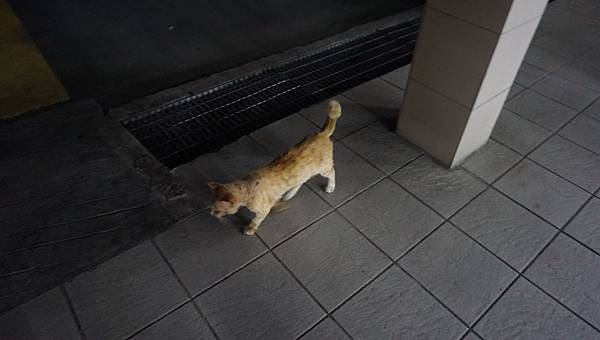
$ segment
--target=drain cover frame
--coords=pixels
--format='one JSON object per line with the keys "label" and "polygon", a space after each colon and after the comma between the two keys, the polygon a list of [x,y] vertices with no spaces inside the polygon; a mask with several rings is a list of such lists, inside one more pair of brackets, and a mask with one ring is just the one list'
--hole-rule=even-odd
{"label": "drain cover frame", "polygon": [[178,99],[143,112],[120,122],[141,144],[161,162],[170,168],[189,162],[203,154],[215,151],[251,132],[312,105],[316,104],[358,85],[411,63],[420,24],[420,17],[407,22],[378,30],[372,33],[335,43],[306,55],[286,61],[278,65],[254,72],[195,94]]}

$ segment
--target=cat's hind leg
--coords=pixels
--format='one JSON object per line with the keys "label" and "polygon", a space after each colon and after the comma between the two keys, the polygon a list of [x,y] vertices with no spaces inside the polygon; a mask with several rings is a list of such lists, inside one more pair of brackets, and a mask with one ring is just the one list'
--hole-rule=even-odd
{"label": "cat's hind leg", "polygon": [[335,189],[336,182],[335,179],[335,170],[333,166],[328,169],[327,170],[322,172],[321,175],[327,179],[327,183],[325,187],[324,186],[324,191],[328,193],[332,193]]}
{"label": "cat's hind leg", "polygon": [[284,194],[281,199],[283,201],[287,201],[294,197],[298,192],[302,185],[299,185],[291,189]]}

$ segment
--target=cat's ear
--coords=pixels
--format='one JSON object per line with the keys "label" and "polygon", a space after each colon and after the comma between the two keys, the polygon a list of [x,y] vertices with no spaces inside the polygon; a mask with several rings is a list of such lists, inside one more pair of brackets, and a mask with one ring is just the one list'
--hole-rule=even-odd
{"label": "cat's ear", "polygon": [[206,183],[208,187],[214,190],[218,187],[220,186],[220,184],[216,182],[212,181],[209,181]]}

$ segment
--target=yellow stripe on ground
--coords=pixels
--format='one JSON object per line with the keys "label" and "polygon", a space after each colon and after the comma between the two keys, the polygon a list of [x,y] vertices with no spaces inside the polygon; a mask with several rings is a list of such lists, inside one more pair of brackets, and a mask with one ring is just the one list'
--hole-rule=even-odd
{"label": "yellow stripe on ground", "polygon": [[35,45],[6,1],[0,0],[0,119],[11,117],[31,110],[70,99],[61,83],[56,77]]}

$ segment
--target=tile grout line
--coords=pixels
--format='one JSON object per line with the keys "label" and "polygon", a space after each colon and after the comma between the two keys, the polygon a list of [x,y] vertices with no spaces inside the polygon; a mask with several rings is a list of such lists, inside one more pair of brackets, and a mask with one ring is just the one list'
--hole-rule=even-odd
{"label": "tile grout line", "polygon": [[[581,189],[586,193],[591,195],[592,198],[595,194],[590,192],[560,175],[540,164],[529,157],[532,154],[553,137],[558,136],[570,141],[569,139],[559,134],[560,129],[561,130],[572,122],[588,108],[594,104],[595,101],[590,103],[574,116],[572,117],[557,129],[539,143],[529,151],[523,154],[494,139],[497,142],[523,156],[523,158],[517,162],[505,172],[492,182],[489,184],[492,186],[509,171],[516,167],[521,162],[526,159],[537,164],[544,169],[554,174],[560,178],[576,186]],[[572,218],[574,218],[581,208],[585,206],[590,198],[588,198],[584,204],[577,211],[562,227],[557,227],[552,223],[519,202],[510,197],[500,190],[494,188],[499,192],[512,201],[528,211],[561,231],[569,224]],[[578,243],[600,256],[600,254],[586,245],[575,239],[569,235],[564,234],[573,239]],[[574,142],[573,143],[579,146],[580,145]],[[589,151],[597,155],[595,152]],[[468,171],[472,173],[471,171],[465,168]]]}
{"label": "tile grout line", "polygon": [[[369,242],[393,262],[391,263],[400,266],[398,262],[412,250],[427,239],[431,235],[446,223],[449,223],[449,219],[455,215],[480,195],[487,189],[484,189],[455,212],[447,219],[442,215],[400,184],[391,178],[392,175],[413,162],[422,157],[426,157],[424,153],[421,154],[389,174],[384,176],[384,178],[355,195],[352,197],[354,198],[368,190],[373,186],[387,178],[398,185],[411,196],[416,199],[442,218],[443,222],[441,223],[435,228],[403,253],[399,258],[395,260],[391,257],[370,239],[365,235],[351,222],[342,214],[336,211],[339,206],[335,207],[336,212],[340,215]],[[462,323],[467,327],[467,332],[470,330],[476,332],[470,328],[469,325],[456,315],[455,313],[428,290],[421,285],[422,284],[411,276],[410,277],[414,280],[443,307],[446,309]],[[377,278],[374,278],[361,287],[349,297],[341,302],[332,312],[332,313],[343,305]],[[353,150],[349,149],[356,154],[369,164],[374,165]],[[383,272],[376,276],[379,277]],[[383,271],[387,271],[388,268]]]}
{"label": "tile grout line", "polygon": [[[473,324],[473,328],[482,319],[501,298],[516,281],[520,278],[522,278],[527,281],[568,311],[599,333],[600,333],[600,329],[589,322],[580,315],[564,304],[557,298],[547,292],[526,276],[524,274],[556,239],[561,233],[559,229],[553,236],[527,264],[521,271],[517,271],[518,274],[511,284],[506,288],[490,306],[483,311]],[[567,225],[578,214],[585,204],[579,208],[575,214],[568,220]],[[490,252],[487,248],[483,248]],[[500,257],[493,254],[498,258]],[[592,198],[588,198],[589,201]]]}
{"label": "tile grout line", "polygon": [[[272,253],[271,249],[274,249],[286,241],[293,237],[299,233],[330,214],[334,211],[337,212],[337,208],[343,205],[357,196],[361,194],[386,178],[391,179],[390,176],[405,166],[411,163],[422,156],[422,154],[416,157],[412,160],[398,169],[395,170],[389,174],[384,173],[384,177],[352,196],[346,200],[335,206],[333,206],[326,201],[324,201],[334,209],[330,211],[324,215],[316,219],[305,227],[289,236],[272,247],[270,247],[261,237],[261,242],[264,244],[268,251],[264,253],[256,257],[256,258],[240,268],[221,280],[220,280],[212,286],[204,290],[200,293],[196,295],[196,297],[209,290],[223,281],[227,278],[239,271],[263,256],[270,251],[274,257],[278,259],[278,260],[286,269],[296,280],[308,293],[316,302],[320,305],[320,304],[312,294],[308,290],[304,285],[303,286],[287,266],[273,253]],[[378,277],[384,272],[391,267],[391,265],[387,267],[373,279],[366,283],[353,294],[345,300],[338,305],[331,313],[335,310],[340,307],[344,304],[356,294]],[[375,169],[379,170],[379,168],[374,166],[371,162],[369,162],[360,155],[359,155],[351,148],[344,144],[346,143],[341,142],[341,139],[345,138],[377,122],[377,121],[370,123],[343,137],[338,140],[354,153],[365,160],[369,164],[375,167]],[[449,222],[449,220],[452,216],[447,219],[440,215],[444,220],[444,222],[434,229],[431,233],[427,235],[418,242],[412,247],[403,254],[398,260],[410,252],[410,250],[417,246],[421,242],[447,222]],[[326,309],[321,306],[324,311],[325,309],[326,315],[318,321],[309,329],[302,334],[305,334],[318,325],[322,321],[329,316],[341,329],[346,332],[344,328],[329,314]],[[378,247],[367,237],[361,232],[359,230],[359,233],[379,250],[389,258],[392,259]],[[303,115],[299,115],[313,125],[318,126],[311,121],[307,119]],[[471,200],[457,211],[455,214],[462,210],[465,206],[469,204],[472,200]],[[474,199],[479,196],[482,192],[487,191],[488,187],[481,192],[472,199]],[[393,181],[402,187],[406,192],[411,193],[404,188],[398,183]],[[465,336],[471,328],[467,325],[467,330]],[[314,192],[313,188],[311,188],[307,185],[310,190]],[[356,226],[349,222],[353,226],[356,230]],[[437,213],[436,209],[432,209],[433,211]],[[164,256],[161,251],[161,255],[164,259]],[[354,102],[356,102],[350,98],[347,98]],[[169,266],[173,272],[173,270],[169,263]],[[498,177],[498,178],[502,177],[504,174]],[[487,186],[491,188],[491,184]],[[362,106],[361,104],[357,103],[358,105]],[[540,145],[545,142],[544,140]],[[370,109],[369,112],[373,112]],[[319,196],[320,200],[322,198]],[[191,295],[188,293],[189,297]],[[473,174],[470,171],[468,172]],[[393,84],[389,84],[393,86]],[[258,144],[262,146],[262,144]],[[479,178],[478,176],[475,177]],[[344,215],[339,214],[342,216]],[[517,162],[518,163],[521,161]],[[212,326],[211,329],[212,331]]]}
{"label": "tile grout line", "polygon": [[[574,107],[562,102],[557,99],[550,96],[534,88],[534,86],[540,84],[544,80],[548,79],[552,76],[558,77],[558,74],[554,73],[554,71],[548,71],[548,74],[528,87],[515,96],[516,97],[523,93],[525,90],[529,90],[555,103],[574,111],[578,114],[580,113],[591,104],[595,102],[600,97],[600,93],[595,90],[592,90],[578,84],[569,79],[561,78],[563,80],[567,82],[572,83],[577,86],[583,87],[589,92],[593,92],[597,95],[590,103],[585,105],[582,109]],[[513,110],[510,110],[513,112],[519,114]]]}
{"label": "tile grout line", "polygon": [[182,307],[188,303],[190,303],[188,299],[185,300],[177,304],[168,311],[161,315],[153,319],[152,321],[145,325],[134,331],[129,335],[128,335],[123,339],[131,339],[162,320],[171,315],[177,311]]}
{"label": "tile grout line", "polygon": [[[564,232],[563,229],[571,222],[566,222],[563,227],[558,227],[552,222],[548,220],[521,203],[517,201],[499,189],[495,187],[490,184],[485,190],[491,189],[497,192],[513,203],[517,205],[521,208],[533,215],[547,224],[565,235],[585,248],[596,254],[600,257],[600,253],[578,240],[572,236]],[[510,168],[497,178],[499,179],[503,176],[509,171],[511,170],[524,160],[529,160],[523,156],[519,161],[516,162],[514,166]],[[588,202],[590,200],[595,196],[590,193],[590,197],[586,198],[586,200],[581,207],[577,209],[575,215],[579,212],[580,208],[584,208]],[[476,174],[471,173],[475,177],[479,178]],[[466,171],[470,171],[463,167]],[[573,215],[572,218],[577,216]],[[569,221],[572,219],[570,217]]]}
{"label": "tile grout line", "polygon": [[581,114],[587,117],[588,118],[592,119],[592,120],[600,122],[600,118],[597,118],[589,115],[589,114],[582,112]]}
{"label": "tile grout line", "polygon": [[[506,171],[489,184],[485,191],[492,189],[500,193],[514,203],[515,203],[553,227],[557,230],[553,236],[527,264],[521,271],[517,270],[493,252],[476,240],[453,223],[449,221],[448,222],[489,253],[501,261],[518,274],[514,279],[498,297],[485,309],[481,313],[472,324],[474,328],[477,324],[513,285],[517,280],[521,277],[528,281],[545,294],[549,296],[561,306],[586,323],[596,330],[600,332],[596,327],[592,325],[568,307],[563,304],[550,294],[521,274],[525,272],[554,240],[561,234],[561,228],[554,226],[554,224],[539,216],[529,209],[494,187],[492,186],[525,159],[531,153],[536,149],[534,148]],[[590,196],[576,211],[565,224],[565,226],[569,224],[586,205],[590,201],[593,196]],[[543,143],[552,136],[550,136],[539,145],[543,144]]]}
{"label": "tile grout line", "polygon": [[223,276],[211,284],[206,287],[202,289],[197,293],[192,295],[191,298],[193,300],[206,293],[210,290],[214,288],[223,282],[236,274],[252,264],[260,259],[268,253],[268,249],[264,249],[261,253],[257,255],[246,263],[243,264],[234,270],[227,274]]}
{"label": "tile grout line", "polygon": [[84,331],[82,326],[71,299],[67,291],[64,283],[59,286],[62,293],[65,299],[72,316],[77,328],[82,340],[87,340],[87,337]]}
{"label": "tile grout line", "polygon": [[[531,88],[545,78],[551,75],[553,75],[565,80],[572,82],[577,85],[585,88],[590,91],[598,93],[598,91],[589,87],[586,85],[578,83],[566,78],[561,74],[556,72],[561,68],[565,66],[573,65],[579,62],[577,59],[581,56],[587,52],[600,45],[600,40],[597,41],[582,49],[580,52],[576,53],[573,56],[567,57],[571,59],[567,62],[566,62],[559,67],[552,71],[547,71],[547,74],[527,86],[519,84],[527,89]],[[545,34],[547,34],[556,39],[561,40],[565,40],[565,39],[552,33],[541,30]],[[546,51],[555,52],[551,50],[541,46],[533,44],[533,38],[530,45],[532,45],[543,49]]]}
{"label": "tile grout line", "polygon": [[[335,206],[333,206],[326,201],[325,202],[331,206],[332,206],[333,210],[329,212],[320,218],[317,219],[300,230],[289,236],[285,239],[273,246],[272,249],[274,249],[286,241],[293,237],[299,233],[312,225],[326,216],[334,212],[335,210],[337,213],[337,208],[341,206],[357,196],[363,193],[370,188],[383,180],[383,179],[388,178],[392,180],[391,175],[410,163],[415,160],[421,157],[423,155],[419,155],[414,159],[410,162],[401,167],[402,168],[397,169],[389,174],[384,173],[384,177],[381,179],[377,181],[363,190],[350,197],[350,198],[339,204]],[[470,201],[458,210],[451,216],[447,219],[439,214],[435,209],[432,209],[435,212],[439,215],[444,219],[444,222],[442,223],[437,227],[429,234],[424,237],[411,248],[404,253],[403,255],[398,258],[398,260],[393,262],[393,263],[397,263],[403,256],[409,253],[411,249],[412,249],[422,242],[430,235],[437,230],[443,225],[447,222],[450,223],[452,222],[448,221],[457,213],[463,209],[465,207],[473,200],[491,187],[492,187],[492,184],[488,184],[486,189],[483,190]],[[382,272],[377,275],[371,280],[370,280],[349,297],[341,302],[338,306],[331,311],[331,314],[343,305],[355,295],[359,293],[361,291],[373,281],[382,274],[388,269],[392,266],[387,266]],[[326,312],[326,316],[325,316],[318,321],[309,329],[302,334],[303,335],[307,333],[312,329],[316,327],[318,324],[329,316],[344,332],[346,332],[344,328],[339,324],[335,318],[327,312],[327,310],[322,307],[325,312]],[[320,305],[320,304],[316,299],[308,290],[306,287],[304,287],[291,271],[274,253],[272,253],[274,257],[278,259],[278,260],[284,267],[308,293],[316,302]],[[379,250],[389,258],[391,259],[389,256],[378,247],[367,237],[361,232],[359,230],[359,233]],[[521,160],[519,161],[512,167],[507,170],[494,181],[495,182],[496,181],[513,168],[518,164],[524,159],[527,157],[523,156]],[[374,123],[376,122],[372,122],[353,132],[344,137],[345,138],[355,133],[360,130],[361,130]],[[542,77],[533,83],[528,86],[524,86],[525,88],[526,89],[545,78],[548,75],[544,75],[546,76]],[[468,334],[469,331],[473,331],[474,333],[478,335],[473,329],[467,325],[467,330],[464,335]],[[271,248],[261,239],[261,240],[265,246],[269,249],[267,252],[271,252]],[[544,249],[541,250],[535,258],[531,261],[529,265],[539,256]],[[407,190],[398,183],[395,181],[393,182],[399,185],[406,191],[411,194],[413,194],[411,192]],[[316,126],[318,126],[309,120],[305,117],[301,115],[304,119],[308,121],[312,124]],[[359,155],[351,148],[347,146],[354,153],[364,159],[365,158]],[[559,234],[560,234],[560,229],[555,235],[553,239]],[[488,311],[486,309],[482,314],[481,316],[486,315],[484,314]],[[543,140],[538,146],[544,143],[547,140]],[[370,165],[374,166],[370,161],[369,163],[366,159],[364,160],[370,164]],[[517,278],[521,276],[520,275],[518,271],[517,272]],[[502,295],[503,297],[504,292],[503,293],[499,295],[498,300]],[[312,188],[308,186],[307,187],[314,192],[313,188]],[[352,226],[356,229],[356,226],[349,222]],[[551,242],[552,244],[552,239],[546,246],[547,247]],[[537,146],[534,150],[530,151],[530,153],[537,149]],[[356,103],[357,102],[349,98],[347,99],[349,99]],[[485,249],[489,252],[488,248],[483,247]],[[505,290],[506,292],[512,283]],[[498,258],[495,254],[491,253],[495,256],[494,257]],[[585,204],[580,207],[581,210]],[[263,254],[258,257],[260,257],[264,256],[264,254]],[[357,103],[359,105],[365,107],[359,103]],[[379,170],[379,169],[380,168],[376,167],[375,168]],[[592,198],[591,197],[587,199],[589,200],[588,201]],[[429,291],[425,289],[425,290],[431,294]],[[340,143],[342,138],[337,141],[340,141]],[[459,317],[458,320],[462,321]],[[373,112],[370,109],[369,112]],[[346,145],[342,141],[342,144]],[[556,132],[552,134],[552,135],[557,133]],[[576,213],[572,218],[577,214],[578,213]],[[452,224],[455,228],[457,227]],[[389,84],[393,86],[395,85],[391,84]],[[476,176],[474,176],[478,178],[480,177]],[[427,204],[426,206],[427,206],[431,209]],[[472,174],[470,171],[468,172]],[[545,291],[543,292],[547,294]],[[339,214],[342,216],[344,215]],[[417,282],[419,281],[414,280]],[[493,302],[492,305],[494,304]]]}
{"label": "tile grout line", "polygon": [[[379,79],[388,84],[406,93],[407,88],[403,88],[398,85],[393,83],[390,81],[384,78],[382,76],[379,77],[375,79]],[[411,66],[412,64],[412,62],[408,64],[402,67]],[[386,74],[383,76],[390,74],[390,73],[400,69],[399,67],[398,69],[397,69]],[[409,79],[410,78],[407,78],[407,84]]]}
{"label": "tile grout line", "polygon": [[[526,280],[531,283],[566,309],[597,331],[600,332],[600,330],[594,326],[577,313],[576,313],[553,296],[531,281],[521,273],[526,271],[552,242],[561,234],[565,235],[584,247],[589,250],[600,256],[597,252],[565,233],[561,230],[568,225],[588,203],[594,195],[590,195],[586,200],[567,221],[561,229],[552,223],[515,200],[500,190],[496,189],[493,185],[497,182],[524,160],[531,154],[558,132],[561,129],[575,119],[579,115],[576,115],[566,122],[558,129],[547,137],[531,150],[523,155],[521,159],[499,176],[493,181],[489,183],[487,189],[492,188],[511,201],[558,230],[550,240],[524,268],[521,272],[517,271],[518,275],[515,279],[481,315],[476,320],[473,324],[473,328],[502,296],[503,296],[519,277],[522,277]],[[492,254],[506,264],[505,261],[485,247],[481,245],[484,249]],[[479,244],[480,243],[476,241],[470,236],[463,232],[468,237]],[[463,168],[468,172],[472,173],[469,169]],[[461,231],[463,229],[456,227]],[[509,265],[510,269],[514,269]]]}
{"label": "tile grout line", "polygon": [[[490,137],[490,139],[499,144],[516,153],[520,157],[519,162],[523,159],[526,159],[534,163],[564,180],[570,183],[584,191],[588,193],[594,194],[594,192],[582,187],[578,184],[569,179],[565,178],[560,174],[548,168],[544,165],[540,163],[536,160],[528,157],[530,154],[530,152],[522,153],[501,141],[500,141],[493,137]],[[559,134],[550,135],[548,139],[543,139],[538,145],[534,146],[534,149],[537,149],[551,138],[555,136],[564,139],[573,144],[581,148],[581,146],[575,143],[570,140]],[[594,153],[594,156],[600,157],[600,155]],[[466,170],[474,174],[473,172],[463,167]],[[587,151],[593,153],[589,150],[585,149]],[[536,150],[531,150],[532,152]],[[481,177],[475,175],[479,178]]]}
{"label": "tile grout line", "polygon": [[461,337],[461,338],[469,332],[472,332],[479,336],[479,334],[465,321],[460,317],[451,309],[436,296],[419,281],[410,273],[405,269],[397,262],[393,263],[406,275],[411,279],[425,292],[434,299],[437,303],[443,307],[461,324],[466,327],[465,333]]}
{"label": "tile grout line", "polygon": [[[326,314],[325,318],[329,317],[352,339],[350,335],[332,315],[337,309],[341,308],[344,304],[361,291],[390,268],[396,262],[390,256],[376,245],[367,237],[342,215],[337,209],[348,202],[376,185],[390,176],[383,172],[351,148],[342,143],[345,146],[354,154],[372,166],[383,174],[382,177],[338,204],[334,205],[325,200],[318,195],[313,188],[307,185],[307,187],[328,205],[333,209],[324,216],[291,235],[284,240],[275,245],[271,250],[261,237],[260,239],[278,261],[282,264],[301,286],[316,302],[324,310]],[[271,251],[273,250],[294,236],[298,234],[334,212],[343,217],[352,227],[358,231],[360,235],[364,238],[389,259],[392,262],[379,273],[365,283],[347,298],[343,300],[329,313],[312,294],[308,290],[284,263]],[[403,168],[423,156],[423,153],[421,153],[408,162],[392,172],[393,173]],[[428,235],[441,227],[445,223],[441,223],[438,227],[434,228]],[[424,237],[412,247],[409,250],[415,247],[427,237]],[[403,255],[408,254],[407,250]],[[259,143],[263,149],[265,148]],[[312,328],[316,327],[316,323]],[[436,213],[436,210],[431,209]],[[366,126],[373,124],[373,122]],[[443,220],[445,218],[441,216]]]}
{"label": "tile grout line", "polygon": [[[328,317],[328,315],[324,315],[324,316],[318,319],[315,324],[311,326],[306,330],[304,331],[294,338],[296,340],[298,340],[302,338],[312,331],[312,330],[317,328],[321,322],[325,321]],[[347,332],[342,328],[343,333],[347,336]],[[341,328],[336,321],[331,321],[333,322],[339,327]]]}
{"label": "tile grout line", "polygon": [[184,284],[160,248],[156,243],[154,239],[150,240],[155,250],[158,252],[163,262],[168,266],[169,270],[176,280],[188,298],[168,312],[164,314],[152,322],[146,325],[132,334],[127,337],[127,340],[135,336],[158,322],[188,303],[191,303],[199,315],[204,321],[215,338],[218,340],[219,338],[212,325],[211,325],[206,317],[195,303],[190,292]]}
{"label": "tile grout line", "polygon": [[[585,193],[591,195],[591,196],[587,198],[583,205],[577,209],[575,214],[561,227],[556,226],[555,224],[532,210],[528,207],[517,201],[493,185],[497,182],[510,171],[525,160],[531,161],[537,164],[538,163],[527,157],[534,152],[551,138],[555,135],[557,135],[558,130],[551,134],[531,150],[524,154],[518,153],[516,150],[510,149],[516,152],[521,156],[522,156],[520,160],[510,167],[493,181],[487,185],[511,201],[556,229],[561,233],[565,235],[585,248],[600,256],[600,253],[563,231],[563,230],[577,214],[582,208],[586,206],[589,200],[596,195],[582,188]],[[539,166],[552,173],[564,180],[575,185],[575,184],[541,165]],[[460,167],[472,174],[479,179],[479,176],[478,176],[468,169],[461,166]],[[563,124],[563,126],[569,125],[570,121],[576,118],[574,115],[571,120]],[[510,148],[502,143],[494,140],[508,148]]]}
{"label": "tile grout line", "polygon": [[[575,141],[568,137],[560,134],[561,130],[565,128],[570,122],[582,115],[589,117],[587,114],[583,113],[583,110],[587,109],[591,104],[587,106],[582,110],[578,112],[565,123],[558,128],[554,131],[548,128],[543,126],[527,117],[526,117],[519,113],[507,107],[503,107],[503,111],[504,110],[508,111],[546,131],[550,132],[553,136],[555,134],[586,150],[590,152],[600,156],[596,151],[592,150],[585,146],[580,144],[576,141]],[[511,150],[515,151],[521,154],[522,153],[511,148]],[[591,119],[596,120],[592,116]],[[524,89],[521,93],[525,91]]]}
{"label": "tile grout line", "polygon": [[[329,206],[329,209],[322,215],[309,222],[304,226],[301,227],[297,230],[291,233],[275,243],[271,246],[267,246],[267,249],[275,249],[295,236],[299,234],[310,227],[324,219],[328,216],[335,212],[335,210]],[[322,200],[326,203],[320,196],[316,196],[321,200]],[[261,233],[257,232],[259,235]],[[312,190],[310,191],[315,193]]]}
{"label": "tile grout line", "polygon": [[[585,146],[580,144],[576,141],[572,140],[570,137],[562,135],[563,134],[557,134],[561,137],[589,152],[590,152],[598,156],[600,156],[600,154],[596,151],[592,150]],[[583,114],[584,116],[588,117],[587,115]],[[580,116],[582,114],[580,114],[576,116]],[[592,117],[591,119],[593,119]]]}
{"label": "tile grout line", "polygon": [[[344,332],[347,336],[348,335],[352,340],[353,338],[339,323],[327,310],[321,303],[313,294],[301,281],[293,272],[277,255],[272,249],[268,249],[268,253],[272,255],[275,259],[285,270],[296,282],[322,310],[325,314],[325,317],[329,316]],[[264,240],[260,237],[261,236],[257,234],[254,236],[258,237],[261,242],[268,248],[268,246]],[[318,325],[318,322],[313,325],[309,328]]]}
{"label": "tile grout line", "polygon": [[[514,152],[520,156],[519,163],[522,159],[526,159],[534,163],[564,180],[584,191],[591,194],[594,194],[594,191],[590,191],[589,189],[585,188],[569,179],[566,178],[562,175],[547,167],[543,164],[534,159],[529,157],[530,152],[526,152],[527,156],[520,152],[507,145],[503,142],[498,140],[493,137],[490,137],[493,141],[501,145]],[[551,138],[556,137],[562,138],[575,145],[581,147],[563,136],[558,134],[549,136],[550,138],[542,140],[539,144],[534,147],[534,149],[537,149]],[[600,156],[594,153],[594,157],[595,156],[600,158]],[[469,171],[474,174],[474,173],[466,168],[464,169]],[[588,152],[590,150],[584,149]],[[480,178],[479,176],[476,177]]]}
{"label": "tile grout line", "polygon": [[[529,90],[539,95],[571,110],[577,112],[577,114],[582,113],[583,109],[577,108],[570,105],[562,102],[532,87],[526,89]],[[597,95],[596,96],[593,100],[591,100],[590,104],[596,102],[599,97],[600,99],[600,93],[597,92],[586,88],[587,91],[593,92]],[[563,80],[570,83],[580,86],[579,84],[575,83],[570,80],[562,78],[561,79]],[[552,72],[554,71],[551,71],[549,75],[550,76],[558,76]],[[586,104],[585,107],[588,107],[589,104]],[[538,84],[540,83],[536,83],[536,85]],[[514,96],[518,96],[518,94]],[[518,93],[521,94],[522,92]]]}
{"label": "tile grout line", "polygon": [[573,15],[584,17],[593,21],[597,23],[595,24],[600,24],[600,19],[596,18],[597,17],[590,16],[587,14],[579,13],[575,11],[571,10],[571,8],[569,7],[556,7],[556,9],[570,14]]}
{"label": "tile grout line", "polygon": [[[424,202],[422,201],[413,194],[403,186],[392,178],[390,177],[394,174],[401,169],[399,169],[389,174],[389,178],[401,187],[407,192],[431,209],[443,218],[444,218],[445,222],[443,223],[449,223],[454,226],[455,225],[450,222],[451,217],[452,218],[468,205],[475,199],[481,195],[481,194],[486,191],[490,189],[488,188],[493,188],[493,184],[496,182],[514,168],[525,159],[527,158],[527,156],[533,152],[540,146],[544,143],[551,137],[559,130],[564,126],[566,126],[572,120],[579,115],[576,115],[573,117],[562,126],[550,135],[529,152],[524,155],[517,153],[523,157],[512,166],[505,171],[493,181],[489,183],[489,184],[484,181],[482,182],[485,183],[487,187],[479,193],[468,202],[460,208],[454,213],[449,217],[447,219],[442,215],[437,212],[438,211],[434,209]],[[509,284],[506,288],[498,297],[498,299],[491,304],[490,307],[495,304],[495,302],[501,298],[504,294],[520,276],[520,272],[516,271],[517,275],[514,281]],[[500,260],[505,263],[505,261],[501,259],[495,254],[485,247],[483,247],[486,251],[491,253],[494,257]],[[548,246],[554,239],[557,235],[561,233],[561,232],[560,228],[557,228],[558,230],[553,238],[549,242],[546,246]],[[571,219],[575,217],[581,208],[582,209],[587,203],[586,201],[579,209],[571,218]],[[463,169],[467,171],[472,175],[479,179],[481,179],[480,178],[467,169],[463,168]],[[530,85],[532,85],[540,81],[548,75],[544,75],[546,76],[542,77],[535,82]],[[485,310],[484,311],[481,316],[482,317],[486,314],[489,309],[489,308]],[[468,328],[476,334],[480,335],[476,333],[474,329],[467,325]],[[582,319],[578,314],[574,313],[578,318]],[[433,296],[433,294],[427,290],[425,290],[429,293]],[[521,204],[517,202],[514,203],[520,204],[518,205],[521,206]],[[422,155],[416,158],[419,158],[424,155],[423,153],[423,155]],[[513,269],[512,266],[509,266],[509,268]],[[592,196],[589,197],[588,200],[590,200]],[[510,198],[510,200],[514,202],[515,201]],[[551,223],[548,223],[553,226],[555,226]],[[561,304],[562,306],[566,308],[567,307]],[[401,257],[397,260],[400,261]],[[544,291],[548,296],[549,294]],[[525,87],[526,90],[529,87]],[[481,245],[477,242],[478,245],[483,246]],[[567,308],[568,310],[572,312],[571,310]],[[476,321],[473,325],[474,327],[475,325]],[[537,214],[534,215],[539,217]],[[473,240],[470,236],[468,237]],[[368,162],[369,161],[365,159],[365,161],[367,161]],[[425,237],[422,241],[426,238],[428,237]],[[461,320],[462,321],[463,320],[459,318],[459,320]],[[533,263],[533,259],[532,262],[530,263]],[[450,308],[445,307],[448,309]],[[544,248],[543,247],[542,252]],[[502,191],[497,191],[500,192]]]}

